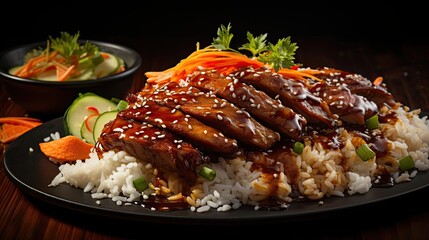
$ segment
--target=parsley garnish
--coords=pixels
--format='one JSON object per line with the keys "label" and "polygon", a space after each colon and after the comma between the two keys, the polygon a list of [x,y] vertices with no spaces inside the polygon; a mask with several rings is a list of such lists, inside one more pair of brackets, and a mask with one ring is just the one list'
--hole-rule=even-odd
{"label": "parsley garnish", "polygon": [[217,33],[218,37],[217,38],[213,38],[213,42],[212,44],[216,49],[223,50],[230,50],[235,51],[234,49],[230,48],[230,43],[233,37],[233,35],[234,34],[230,33],[231,27],[230,22],[226,27],[223,25],[220,26],[220,28],[218,28]]}
{"label": "parsley garnish", "polygon": [[[237,49],[241,50],[245,50],[250,51],[253,57],[257,59],[262,62],[270,65],[277,71],[282,68],[289,68],[294,65],[295,53],[298,48],[297,44],[291,42],[290,36],[285,38],[279,39],[276,44],[272,44],[266,40],[268,34],[262,34],[256,37],[251,33],[247,31],[247,39],[249,42],[244,44]],[[220,50],[228,50],[238,52],[238,51],[231,48],[230,45],[233,35],[230,31],[232,27],[230,23],[226,27],[222,24],[217,31],[217,37],[213,39],[212,46]]]}
{"label": "parsley garnish", "polygon": [[83,44],[78,43],[79,36],[79,32],[73,35],[66,32],[61,32],[60,37],[54,38],[49,35],[50,43],[50,48],[57,50],[59,54],[70,61],[75,61],[83,58],[89,56],[93,55],[99,51],[97,46],[94,45],[87,41]]}
{"label": "parsley garnish", "polygon": [[262,62],[267,63],[271,63],[277,71],[281,68],[289,68],[294,65],[295,56],[294,56],[297,49],[296,43],[291,43],[290,37],[286,37],[288,38],[279,39],[276,45],[269,43],[267,51],[260,53],[257,59]]}
{"label": "parsley garnish", "polygon": [[242,45],[243,46],[238,49],[241,50],[247,50],[251,52],[253,57],[259,56],[257,55],[263,52],[267,50],[266,43],[267,34],[263,34],[255,38],[252,33],[248,32],[247,33],[247,38],[249,42]]}

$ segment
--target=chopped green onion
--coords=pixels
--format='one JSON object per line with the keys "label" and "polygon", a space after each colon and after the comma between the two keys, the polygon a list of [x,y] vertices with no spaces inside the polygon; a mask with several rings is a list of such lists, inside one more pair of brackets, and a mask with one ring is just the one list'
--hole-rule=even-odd
{"label": "chopped green onion", "polygon": [[304,148],[304,144],[300,142],[295,142],[294,146],[293,147],[293,151],[298,154],[301,154],[302,153]]}
{"label": "chopped green onion", "polygon": [[406,156],[399,160],[399,166],[400,170],[405,171],[409,170],[415,167],[415,164],[413,158],[409,155]]}
{"label": "chopped green onion", "polygon": [[110,100],[115,103],[117,104],[118,103],[123,99],[115,98],[117,97],[112,97]]}
{"label": "chopped green onion", "polygon": [[104,59],[100,52],[97,51],[92,57],[92,63],[95,67],[96,66],[100,64],[104,61]]}
{"label": "chopped green onion", "polygon": [[142,192],[148,188],[149,186],[144,176],[140,176],[140,177],[133,180],[133,184],[136,189],[140,192]]}
{"label": "chopped green onion", "polygon": [[363,161],[367,161],[373,158],[376,154],[370,148],[367,144],[363,144],[357,148],[356,153]]}
{"label": "chopped green onion", "polygon": [[366,120],[366,127],[370,130],[377,129],[379,125],[378,114],[376,114]]}
{"label": "chopped green onion", "polygon": [[199,173],[201,176],[210,181],[214,179],[216,175],[216,172],[212,169],[208,167],[204,166],[200,169]]}
{"label": "chopped green onion", "polygon": [[128,102],[124,100],[119,100],[119,102],[117,104],[117,110],[122,111],[120,110],[125,110],[127,108],[128,104]]}

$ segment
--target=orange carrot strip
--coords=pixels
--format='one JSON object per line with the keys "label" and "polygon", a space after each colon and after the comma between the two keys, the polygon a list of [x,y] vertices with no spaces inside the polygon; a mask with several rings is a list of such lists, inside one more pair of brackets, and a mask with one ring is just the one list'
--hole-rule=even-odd
{"label": "orange carrot strip", "polygon": [[373,84],[378,86],[382,84],[383,80],[383,77],[379,76],[381,77],[377,77],[373,82]]}
{"label": "orange carrot strip", "polygon": [[75,65],[72,65],[65,70],[65,71],[60,67],[57,68],[57,78],[59,81],[63,81],[67,79],[72,73],[75,68]]}
{"label": "orange carrot strip", "polygon": [[[182,79],[186,79],[187,75],[195,71],[200,67],[205,68],[213,69],[222,74],[226,75],[239,68],[250,66],[255,68],[259,68],[265,65],[265,64],[255,59],[250,58],[245,55],[236,52],[220,51],[210,47],[208,47],[203,49],[194,51],[186,58],[181,61],[174,67],[158,72],[153,71],[145,73],[148,83],[164,83],[169,81],[178,82]],[[315,69],[299,69],[296,67],[292,69],[284,68],[279,70],[278,73],[286,77],[298,80],[305,81],[310,78],[321,82],[322,80],[313,75],[320,73],[320,71]]]}
{"label": "orange carrot strip", "polygon": [[21,120],[32,121],[41,122],[41,120],[37,118],[27,117],[20,117],[14,116],[12,117],[0,117],[0,123],[4,122],[2,121],[6,122],[10,119],[17,119]]}
{"label": "orange carrot strip", "polygon": [[31,127],[36,127],[43,123],[39,120],[38,120],[31,118],[27,119],[22,117],[2,117],[4,118],[0,118],[0,124],[6,124],[4,123],[19,125]]}
{"label": "orange carrot strip", "polygon": [[306,81],[306,78],[310,78],[321,82],[324,81],[320,79],[311,74],[314,74],[312,73],[299,70],[287,69],[288,68],[283,68],[279,70],[278,73],[286,77],[289,77],[298,80]]}
{"label": "orange carrot strip", "polygon": [[7,123],[5,123],[0,126],[0,142],[5,143],[9,143],[13,141],[20,136],[26,132],[32,129],[32,127],[27,126],[23,125],[19,125]]}
{"label": "orange carrot strip", "polygon": [[19,68],[15,74],[15,75],[21,77],[27,77],[27,75],[30,71],[31,73],[31,69],[38,64],[44,61],[48,62],[51,59],[55,57],[58,53],[58,51],[52,51],[48,56],[44,55],[43,54],[36,57],[32,58],[25,63],[20,69]]}
{"label": "orange carrot strip", "polygon": [[226,74],[242,66],[252,66],[256,68],[264,66],[264,63],[254,59],[252,59],[242,54],[234,52],[220,51],[209,47],[204,49],[195,51],[186,58],[173,67],[160,72],[149,72],[145,73],[148,83],[161,83],[169,81],[178,82],[182,79],[186,78],[187,75],[195,71],[200,67],[218,70],[227,70],[227,72],[220,72]]}
{"label": "orange carrot strip", "polygon": [[119,73],[125,71],[125,66],[121,66],[117,69],[116,73]]}
{"label": "orange carrot strip", "polygon": [[104,52],[100,52],[101,56],[105,59],[111,58],[110,57],[110,55]]}
{"label": "orange carrot strip", "polygon": [[83,160],[89,157],[90,152],[93,147],[93,145],[85,142],[81,139],[77,137],[72,135],[68,135],[59,139],[48,142],[38,143],[41,150],[50,160],[58,163],[73,162],[77,160]]}

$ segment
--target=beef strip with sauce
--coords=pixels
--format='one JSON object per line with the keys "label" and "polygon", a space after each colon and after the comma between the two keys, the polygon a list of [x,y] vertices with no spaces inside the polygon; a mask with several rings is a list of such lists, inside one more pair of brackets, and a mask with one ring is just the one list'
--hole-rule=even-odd
{"label": "beef strip with sauce", "polygon": [[212,92],[242,108],[246,109],[251,115],[282,134],[295,140],[299,140],[303,135],[307,121],[302,115],[298,114],[291,109],[285,106],[278,100],[273,99],[264,92],[257,90],[252,86],[241,82],[236,78],[229,76],[224,76],[214,71],[201,71],[203,70],[195,72],[187,79],[192,86],[207,92]]}
{"label": "beef strip with sauce", "polygon": [[338,116],[332,114],[326,102],[319,97],[313,95],[305,84],[301,81],[285,78],[281,75],[270,71],[265,68],[258,69],[248,68],[241,68],[232,74],[240,81],[251,85],[262,90],[272,97],[276,98],[277,95],[283,104],[291,108],[295,111],[303,115],[309,123],[320,125],[324,125],[328,127],[333,127],[339,125]]}
{"label": "beef strip with sauce", "polygon": [[363,125],[365,124],[365,120],[377,113],[378,109],[377,105],[373,102],[368,100],[364,97],[353,93],[348,89],[346,85],[333,83],[335,84],[333,86],[330,82],[325,81],[320,83],[316,83],[310,90],[315,96],[319,96],[327,103],[329,107],[331,112],[338,115],[340,119],[346,122],[354,124]]}
{"label": "beef strip with sauce", "polygon": [[196,119],[190,116],[185,114],[177,108],[171,108],[159,105],[151,98],[147,98],[137,93],[127,96],[129,104],[128,108],[118,113],[119,116],[129,119],[134,119],[143,122],[147,122],[163,129],[167,129],[184,138],[196,146],[209,152],[212,152],[227,156],[234,156],[239,150],[237,140],[225,136],[216,129],[207,125]]}
{"label": "beef strip with sauce", "polygon": [[339,83],[345,86],[349,89],[351,93],[356,94],[362,96],[375,103],[379,108],[386,104],[392,108],[396,103],[396,102],[391,93],[388,92],[386,88],[381,85],[376,85],[368,79],[359,74],[355,74],[345,71],[335,69],[331,68],[323,68],[325,69],[320,69],[320,73],[315,75],[317,77],[325,81],[327,84],[332,85]]}
{"label": "beef strip with sauce", "polygon": [[127,119],[120,115],[116,119],[106,124],[97,144],[96,148],[99,153],[110,150],[123,150],[140,160],[150,163],[162,170],[175,173],[184,178],[190,187],[195,183],[197,176],[196,167],[208,161],[208,159],[197,149],[191,144],[186,142],[167,131],[149,124],[145,122],[141,123],[132,119]]}
{"label": "beef strip with sauce", "polygon": [[173,109],[180,107],[180,110],[189,115],[212,127],[217,129],[225,135],[238,140],[239,144],[243,144],[248,147],[253,147],[259,149],[267,149],[280,140],[280,135],[271,129],[261,124],[250,116],[247,112],[239,108],[225,100],[217,97],[213,94],[203,92],[191,86],[185,87],[180,87],[177,83],[171,82],[162,86],[154,87],[148,86],[139,93],[149,99],[150,98],[162,106],[166,106]]}

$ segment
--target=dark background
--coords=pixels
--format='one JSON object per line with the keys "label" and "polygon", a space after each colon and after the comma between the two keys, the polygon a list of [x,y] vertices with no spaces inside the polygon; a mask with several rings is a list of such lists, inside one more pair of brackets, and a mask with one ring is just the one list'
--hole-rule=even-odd
{"label": "dark background", "polygon": [[216,34],[216,29],[221,25],[231,23],[234,35],[233,44],[241,45],[248,30],[255,35],[268,33],[268,40],[273,42],[282,37],[292,36],[292,40],[296,39],[316,37],[335,37],[345,41],[367,41],[391,45],[401,42],[427,42],[427,14],[424,7],[419,4],[408,1],[396,3],[389,1],[385,3],[344,1],[340,4],[326,1],[315,3],[303,1],[283,1],[279,3],[267,1],[261,1],[254,3],[244,2],[240,3],[204,2],[188,3],[184,1],[170,3],[166,1],[148,4],[143,1],[122,1],[111,4],[105,2],[98,4],[94,2],[92,7],[87,6],[88,2],[68,1],[53,5],[39,2],[31,5],[12,2],[10,7],[4,9],[0,16],[1,26],[1,40],[0,50],[10,47],[35,41],[45,41],[49,35],[56,36],[61,31],[72,33],[79,31],[82,39],[114,41],[118,39],[156,39],[156,46],[145,46],[145,42],[135,43],[135,47],[167,49],[174,50],[175,42],[184,40],[189,41],[190,49],[194,49],[196,41],[200,42],[203,46],[208,45]]}
{"label": "dark background", "polygon": [[80,39],[108,41],[126,45],[138,51],[142,57],[142,71],[163,70],[173,66],[196,49],[197,42],[203,47],[208,46],[216,35],[217,27],[231,23],[234,36],[231,43],[232,48],[237,48],[246,42],[246,31],[251,32],[255,36],[267,33],[269,42],[275,43],[279,38],[291,36],[291,40],[299,46],[296,56],[298,62],[310,67],[333,67],[361,73],[366,76],[373,78],[385,73],[389,63],[392,68],[416,63],[407,61],[407,56],[403,56],[404,62],[400,63],[385,62],[384,69],[372,69],[373,65],[352,59],[354,55],[375,54],[382,57],[388,55],[402,56],[408,54],[403,51],[411,46],[420,46],[416,49],[429,49],[428,22],[426,8],[421,4],[410,1],[396,3],[392,1],[384,2],[345,1],[338,3],[323,1],[314,2],[300,1],[283,1],[279,2],[263,1],[254,2],[195,2],[177,1],[172,3],[167,1],[150,2],[144,1],[124,1],[112,3],[106,2],[99,3],[79,2],[59,2],[55,5],[38,3],[31,6],[17,2],[17,6],[9,6],[10,13],[0,15],[1,29],[0,50],[36,41],[46,41],[49,35],[55,37],[61,32],[80,33]]}

